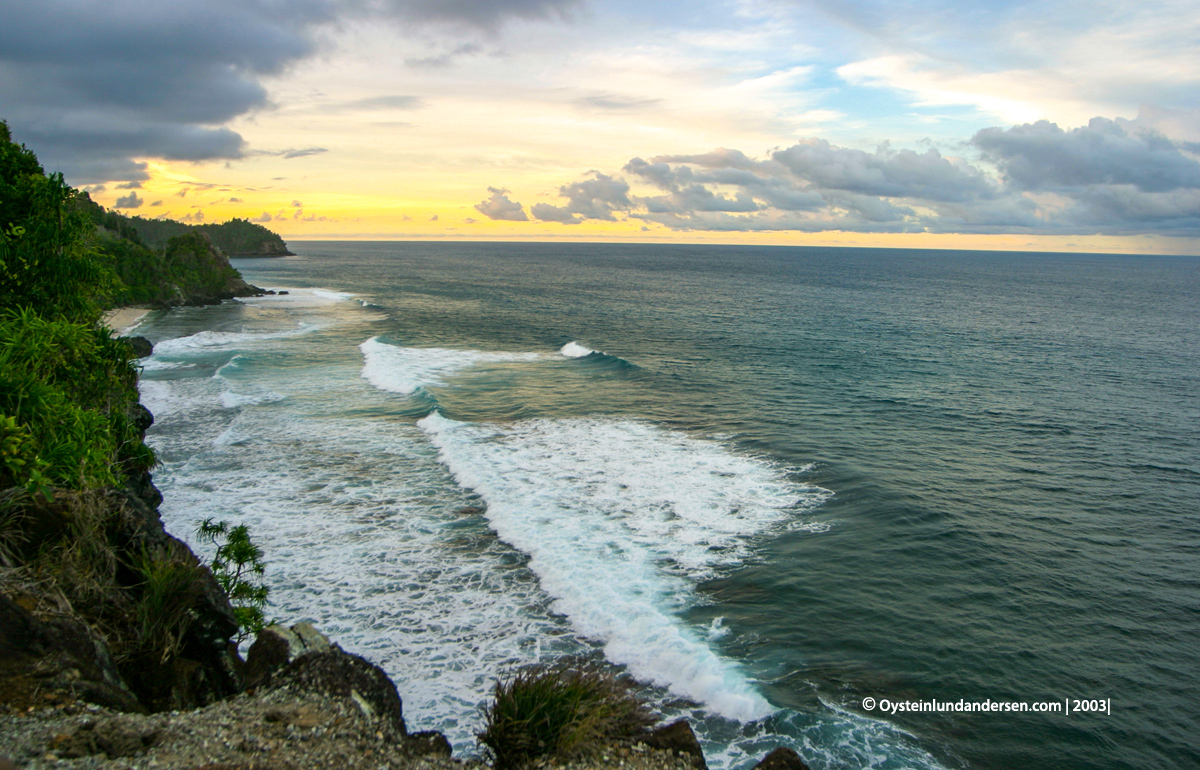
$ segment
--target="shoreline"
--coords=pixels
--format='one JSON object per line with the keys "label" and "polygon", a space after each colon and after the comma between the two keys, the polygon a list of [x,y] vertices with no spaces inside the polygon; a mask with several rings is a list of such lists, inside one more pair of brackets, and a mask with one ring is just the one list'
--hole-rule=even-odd
{"label": "shoreline", "polygon": [[99,323],[107,327],[119,336],[126,336],[138,326],[153,309],[144,307],[123,307],[109,310],[104,312]]}

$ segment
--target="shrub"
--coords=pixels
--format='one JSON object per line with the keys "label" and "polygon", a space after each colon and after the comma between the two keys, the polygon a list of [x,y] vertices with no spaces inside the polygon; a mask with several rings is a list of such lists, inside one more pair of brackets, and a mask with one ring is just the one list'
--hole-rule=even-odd
{"label": "shrub", "polygon": [[152,451],[145,446],[129,411],[138,399],[132,350],[126,342],[112,338],[110,332],[93,324],[47,319],[28,309],[0,310],[0,437],[4,459],[0,466],[0,488],[23,486],[32,491],[43,491],[51,485],[75,489],[115,484],[119,476],[147,470],[155,461]]}
{"label": "shrub", "polygon": [[618,677],[600,664],[575,658],[567,658],[550,665],[538,664],[520,669],[508,679],[496,682],[491,702],[485,707],[485,729],[477,738],[492,752],[497,770],[516,768],[540,757],[568,758],[593,752],[606,741],[628,738],[641,733],[658,720],[637,694],[630,680]]}
{"label": "shrub", "polygon": [[196,531],[198,535],[216,545],[216,553],[210,568],[229,599],[239,626],[238,642],[260,632],[266,625],[264,614],[269,588],[260,581],[265,569],[261,549],[251,540],[247,525],[230,526],[227,521],[216,522],[210,517],[200,522]]}
{"label": "shrub", "polygon": [[143,578],[136,607],[138,638],[138,658],[152,665],[162,666],[179,654],[186,632],[195,618],[193,609],[201,595],[200,572],[182,547],[164,547],[144,550],[138,556],[136,566]]}

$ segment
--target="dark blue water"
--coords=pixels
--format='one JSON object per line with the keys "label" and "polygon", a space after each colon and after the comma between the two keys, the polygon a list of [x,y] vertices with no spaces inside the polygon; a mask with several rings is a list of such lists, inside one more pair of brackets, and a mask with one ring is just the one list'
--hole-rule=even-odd
{"label": "dark blue water", "polygon": [[[585,578],[569,564],[606,547],[647,568],[646,603],[617,612],[648,612],[644,634],[656,639],[658,612],[715,660],[724,682],[712,695],[682,674],[663,673],[657,685],[702,724],[704,738],[731,765],[784,738],[817,767],[1200,768],[1200,260],[1190,258],[897,250],[558,244],[304,243],[291,244],[299,258],[234,261],[253,284],[355,293],[312,334],[257,352],[242,345],[209,363],[261,366],[262,379],[228,377],[279,396],[222,402],[233,426],[278,423],[286,406],[394,429],[411,441],[414,469],[397,475],[396,486],[416,474],[455,493],[487,510],[490,519],[454,525],[517,566],[511,591],[542,591],[532,645],[574,637],[636,672],[654,666],[622,647],[644,627],[614,629],[594,591],[559,584]],[[250,317],[237,307],[178,313],[148,327],[159,340],[213,329],[252,334],[314,322],[316,311],[266,302]],[[864,709],[864,700],[1057,702],[1110,698],[1109,713],[883,713]],[[160,421],[161,441],[178,451],[163,480],[184,494],[204,468],[232,469],[239,440],[167,444],[184,433],[183,418]],[[521,512],[524,498],[554,533],[558,510],[589,551],[547,541]],[[281,374],[348,383],[333,397],[324,383],[290,392]],[[164,388],[189,376],[170,369],[146,374]],[[571,341],[595,353],[577,357],[555,353]],[[456,350],[509,356],[458,361]],[[400,585],[380,601],[405,602]],[[724,531],[720,516],[747,522]],[[293,455],[317,444],[297,438]],[[657,487],[675,474],[678,490]],[[761,697],[772,715],[754,712]]]}

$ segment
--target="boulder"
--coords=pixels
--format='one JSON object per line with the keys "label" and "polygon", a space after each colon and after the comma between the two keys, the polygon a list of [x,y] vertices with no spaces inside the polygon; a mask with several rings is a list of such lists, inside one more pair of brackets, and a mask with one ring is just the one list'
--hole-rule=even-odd
{"label": "boulder", "polygon": [[126,688],[103,641],[85,624],[66,618],[39,619],[8,597],[0,594],[0,702],[16,708],[25,708],[76,699],[122,711],[144,712],[143,708],[136,697]]}
{"label": "boulder", "polygon": [[769,753],[755,766],[753,770],[809,770],[808,766],[804,763],[795,751],[786,747],[778,747]]}
{"label": "boulder", "polygon": [[689,723],[685,720],[680,720],[670,724],[656,728],[645,735],[637,738],[633,742],[643,744],[652,748],[690,756],[696,766],[702,770],[707,770],[707,766],[700,743]]}
{"label": "boulder", "polygon": [[351,698],[369,719],[375,721],[395,739],[408,737],[403,715],[402,702],[394,684],[382,670],[359,656],[348,653],[336,645],[331,645],[328,649],[305,652],[294,659],[271,677],[273,686],[287,686],[297,690],[330,696]]}
{"label": "boulder", "polygon": [[122,338],[130,345],[138,359],[148,358],[153,352],[153,345],[147,338],[140,336],[130,336]]}
{"label": "boulder", "polygon": [[245,671],[245,679],[248,687],[258,687],[269,683],[275,673],[305,653],[329,651],[332,646],[328,639],[308,623],[300,623],[289,628],[277,625],[268,626],[261,631],[248,652]]}
{"label": "boulder", "polygon": [[442,733],[435,731],[423,731],[409,734],[407,744],[414,754],[430,756],[439,756],[448,758],[452,756],[452,747],[449,741]]}

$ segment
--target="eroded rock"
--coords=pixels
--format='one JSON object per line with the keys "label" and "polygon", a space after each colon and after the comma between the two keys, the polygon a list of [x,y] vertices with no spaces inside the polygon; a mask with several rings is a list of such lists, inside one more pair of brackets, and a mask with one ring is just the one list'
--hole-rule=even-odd
{"label": "eroded rock", "polygon": [[786,747],[779,747],[769,753],[755,766],[754,770],[810,770],[795,751]]}
{"label": "eroded rock", "polygon": [[707,765],[699,742],[690,724],[685,720],[680,720],[668,725],[657,728],[643,736],[636,738],[635,742],[654,748],[689,755],[696,766],[702,770],[707,770]]}

